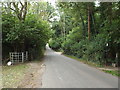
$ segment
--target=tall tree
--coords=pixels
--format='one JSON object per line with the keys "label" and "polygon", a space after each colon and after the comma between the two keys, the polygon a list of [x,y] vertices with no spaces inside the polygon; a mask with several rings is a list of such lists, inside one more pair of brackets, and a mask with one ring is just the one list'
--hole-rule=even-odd
{"label": "tall tree", "polygon": [[25,21],[26,16],[27,12],[27,7],[28,3],[27,2],[23,2],[19,1],[21,2],[11,2],[7,4],[9,4],[8,7],[15,12],[15,13],[20,21]]}

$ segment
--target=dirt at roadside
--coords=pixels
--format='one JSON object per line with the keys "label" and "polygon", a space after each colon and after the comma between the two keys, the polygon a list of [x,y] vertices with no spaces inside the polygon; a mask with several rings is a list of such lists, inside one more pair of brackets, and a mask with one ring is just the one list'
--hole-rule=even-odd
{"label": "dirt at roadside", "polygon": [[24,79],[22,80],[17,88],[41,88],[42,84],[42,76],[45,69],[45,65],[43,64],[43,60],[42,62],[32,62],[27,64],[29,67],[25,74],[24,75]]}
{"label": "dirt at roadside", "polygon": [[117,67],[107,66],[106,67],[98,68],[98,69],[102,70],[106,70],[115,71],[120,69]]}

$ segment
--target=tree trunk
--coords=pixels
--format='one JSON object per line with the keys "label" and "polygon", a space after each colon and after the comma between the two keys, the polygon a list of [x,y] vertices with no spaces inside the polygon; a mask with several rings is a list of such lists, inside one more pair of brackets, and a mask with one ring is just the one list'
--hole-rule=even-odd
{"label": "tree trunk", "polygon": [[85,29],[86,31],[84,20],[81,13],[80,12],[80,16],[82,23],[83,29],[83,33],[85,37]]}
{"label": "tree trunk", "polygon": [[93,26],[94,30],[94,34],[97,34],[96,25],[95,21],[94,12],[92,12],[91,15]]}
{"label": "tree trunk", "polygon": [[90,7],[88,5],[88,40],[90,40],[90,33],[91,35],[90,31],[91,32],[90,28],[91,30],[90,25]]}
{"label": "tree trunk", "polygon": [[[12,4],[14,8],[11,8],[9,5],[8,7],[16,13],[16,15],[20,21],[24,21],[26,17],[27,11],[27,2],[21,3],[23,2],[11,2],[10,5]],[[20,8],[20,6],[21,6],[21,7]]]}

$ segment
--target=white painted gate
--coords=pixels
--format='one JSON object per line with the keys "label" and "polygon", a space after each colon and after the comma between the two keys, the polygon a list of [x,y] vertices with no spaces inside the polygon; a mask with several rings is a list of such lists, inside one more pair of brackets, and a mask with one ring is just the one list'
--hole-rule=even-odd
{"label": "white painted gate", "polygon": [[18,63],[22,63],[28,60],[28,52],[27,51],[25,52],[12,52],[8,53],[10,54],[10,60],[12,63],[13,64]]}

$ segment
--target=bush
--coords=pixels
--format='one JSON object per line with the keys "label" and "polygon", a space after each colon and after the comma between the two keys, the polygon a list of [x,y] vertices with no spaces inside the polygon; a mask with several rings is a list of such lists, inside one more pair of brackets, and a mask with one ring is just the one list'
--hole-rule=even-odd
{"label": "bush", "polygon": [[43,55],[43,53],[45,46],[49,39],[51,35],[50,26],[47,21],[45,21],[38,19],[33,15],[31,15],[29,14],[26,18],[24,22],[20,22],[16,17],[15,19],[13,15],[6,14],[2,14],[3,22],[2,20],[3,38],[3,49],[4,51],[6,47],[11,48],[4,52],[7,52],[5,53],[3,53],[4,58],[9,55],[6,55],[6,53],[10,52],[14,52],[15,51],[20,52],[29,51],[30,59],[34,59],[39,57]]}
{"label": "bush", "polygon": [[84,58],[82,59],[87,60],[101,64],[106,64],[104,63],[109,62],[111,61],[107,61],[110,60],[110,59],[107,60],[106,57],[107,50],[108,50],[106,46],[107,42],[108,42],[107,35],[101,34],[99,34],[93,38],[94,39],[90,41],[87,39],[83,39],[78,42],[73,41],[69,39],[66,40],[62,45],[62,46],[64,53],[71,55],[73,55],[79,58]]}
{"label": "bush", "polygon": [[49,45],[52,49],[56,50],[60,50],[61,48],[61,40],[62,42],[61,38],[57,38],[55,39],[51,39],[49,43]]}

